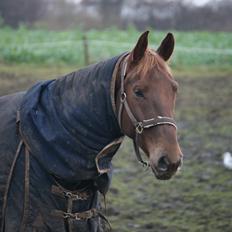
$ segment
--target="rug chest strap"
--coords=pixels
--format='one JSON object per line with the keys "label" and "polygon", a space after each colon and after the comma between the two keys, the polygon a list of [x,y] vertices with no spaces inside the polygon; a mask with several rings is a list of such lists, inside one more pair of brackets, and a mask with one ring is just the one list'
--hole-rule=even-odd
{"label": "rug chest strap", "polygon": [[79,221],[84,220],[88,220],[92,218],[94,218],[98,216],[104,220],[107,224],[111,232],[112,228],[109,222],[105,216],[95,208],[93,208],[91,209],[83,212],[77,213],[70,213],[59,210],[54,210],[52,213],[53,216],[60,217],[64,219],[69,221],[70,219]]}
{"label": "rug chest strap", "polygon": [[92,208],[92,209],[82,212],[77,213],[65,212],[61,210],[54,210],[52,213],[53,216],[62,217],[60,218],[66,219],[70,219],[79,220],[77,221],[82,220],[87,220],[95,217],[98,216],[98,212],[96,208]]}
{"label": "rug chest strap", "polygon": [[51,192],[54,194],[67,200],[67,205],[66,212],[65,212],[61,210],[52,210],[51,215],[63,218],[64,219],[65,225],[67,231],[71,231],[71,220],[87,220],[93,217],[97,216],[97,212],[95,208],[93,208],[89,210],[83,212],[73,213],[73,202],[79,200],[83,201],[88,200],[91,194],[89,191],[70,191],[66,189],[59,185],[58,186],[54,185],[52,185]]}
{"label": "rug chest strap", "polygon": [[73,200],[87,200],[90,195],[87,191],[80,192],[78,191],[69,191],[59,186],[53,185],[52,186],[51,192],[54,194],[64,198],[69,198]]}

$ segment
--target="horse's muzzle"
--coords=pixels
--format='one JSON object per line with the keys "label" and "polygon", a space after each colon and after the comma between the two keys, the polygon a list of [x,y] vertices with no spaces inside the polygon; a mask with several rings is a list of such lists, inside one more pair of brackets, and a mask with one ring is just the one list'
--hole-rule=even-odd
{"label": "horse's muzzle", "polygon": [[163,180],[167,180],[171,178],[181,166],[183,161],[182,156],[182,154],[177,162],[173,163],[170,162],[166,155],[164,155],[160,157],[157,163],[157,165],[151,165],[151,168],[155,175],[157,179]]}

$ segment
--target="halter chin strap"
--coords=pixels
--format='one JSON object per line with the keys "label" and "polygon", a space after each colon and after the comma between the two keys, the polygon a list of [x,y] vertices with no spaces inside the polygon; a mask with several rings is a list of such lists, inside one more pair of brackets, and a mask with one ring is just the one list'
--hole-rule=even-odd
{"label": "halter chin strap", "polygon": [[120,98],[120,104],[118,112],[118,120],[120,128],[122,128],[122,112],[124,107],[131,121],[135,128],[135,137],[133,140],[134,149],[138,160],[141,163],[145,166],[149,166],[149,162],[143,160],[140,152],[138,143],[139,135],[143,133],[144,129],[146,129],[157,126],[164,125],[169,125],[175,127],[177,130],[177,126],[175,121],[173,118],[162,116],[158,116],[154,118],[147,119],[139,121],[136,119],[129,106],[127,101],[127,97],[124,86],[124,82],[126,75],[127,67],[127,63],[128,62],[124,61],[121,71],[120,80],[121,78]]}

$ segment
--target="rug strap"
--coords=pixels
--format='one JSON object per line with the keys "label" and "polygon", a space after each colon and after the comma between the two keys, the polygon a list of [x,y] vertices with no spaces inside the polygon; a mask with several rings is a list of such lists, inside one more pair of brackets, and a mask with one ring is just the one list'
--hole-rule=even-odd
{"label": "rug strap", "polygon": [[4,232],[5,228],[5,221],[6,211],[8,199],[9,191],[11,184],[14,171],[19,155],[22,149],[23,143],[23,142],[21,139],[20,141],[17,148],[13,161],[11,165],[10,171],[7,179],[5,191],[3,200],[2,213],[2,217],[1,232]]}
{"label": "rug strap", "polygon": [[88,191],[70,191],[65,189],[60,186],[52,185],[51,192],[54,194],[64,198],[68,198],[69,200],[69,198],[73,200],[87,200],[91,195],[92,194]]}
{"label": "rug strap", "polygon": [[52,212],[52,216],[60,217],[66,219],[73,219],[78,221],[82,220],[86,220],[99,216],[99,213],[96,208],[92,208],[92,209],[81,212],[75,213],[65,212],[61,210],[53,210]]}
{"label": "rug strap", "polygon": [[27,221],[29,215],[30,207],[30,199],[29,197],[30,191],[29,187],[30,183],[30,163],[30,154],[28,149],[26,145],[25,148],[25,165],[24,176],[25,174],[24,181],[24,202],[23,211],[23,215],[20,227],[20,232],[25,232]]}

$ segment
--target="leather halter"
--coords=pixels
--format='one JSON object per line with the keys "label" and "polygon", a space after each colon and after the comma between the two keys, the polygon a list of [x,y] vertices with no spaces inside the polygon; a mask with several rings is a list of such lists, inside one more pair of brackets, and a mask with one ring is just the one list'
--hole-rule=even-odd
{"label": "leather halter", "polygon": [[133,140],[134,149],[138,160],[141,163],[145,166],[150,166],[148,161],[144,161],[141,156],[140,149],[139,151],[138,139],[139,135],[143,133],[144,129],[146,129],[162,125],[169,125],[175,127],[177,130],[177,126],[175,121],[173,118],[164,116],[158,116],[153,118],[141,120],[142,121],[138,121],[132,112],[127,101],[127,97],[124,86],[124,81],[127,74],[126,75],[127,67],[127,63],[128,62],[124,61],[121,71],[120,77],[121,81],[120,96],[120,104],[118,112],[118,120],[120,128],[122,128],[122,115],[123,107],[124,107],[132,123],[135,128],[135,137]]}

